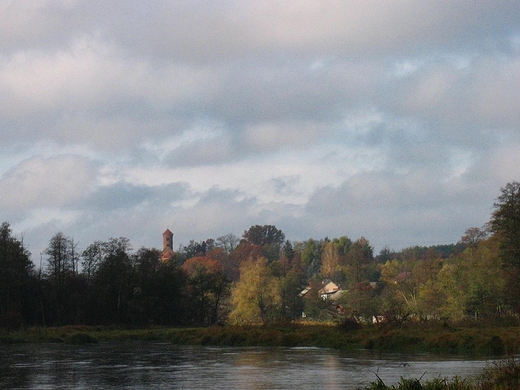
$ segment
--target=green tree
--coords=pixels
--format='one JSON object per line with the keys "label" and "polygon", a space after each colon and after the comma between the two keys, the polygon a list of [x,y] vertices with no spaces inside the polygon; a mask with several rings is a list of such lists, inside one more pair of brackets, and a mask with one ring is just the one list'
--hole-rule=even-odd
{"label": "green tree", "polygon": [[65,278],[71,275],[74,270],[74,264],[76,260],[75,253],[77,252],[75,247],[76,245],[72,239],[66,236],[61,232],[57,232],[51,239],[47,248],[44,253],[48,256],[47,260],[48,264],[48,272],[50,277],[58,288],[62,290],[65,282]]}
{"label": "green tree", "polygon": [[156,274],[161,262],[160,260],[161,252],[157,249],[151,249],[142,247],[131,255],[132,269],[132,280],[129,280],[133,289],[129,304],[129,311],[132,323],[140,325],[147,325],[153,316],[154,308],[157,302],[157,298],[152,294],[156,280]]}
{"label": "green tree", "polygon": [[77,289],[78,285],[75,280],[78,260],[78,256],[77,245],[72,238],[68,237],[61,232],[57,232],[50,240],[49,245],[44,253],[47,255],[47,273],[50,284],[48,290],[48,297],[50,305],[49,310],[49,319],[53,322],[59,325],[66,323],[73,323],[77,321],[76,315],[77,313],[78,293]]}
{"label": "green tree", "polygon": [[97,313],[96,317],[98,321],[105,323],[124,323],[128,321],[128,304],[133,292],[133,287],[131,283],[132,267],[130,256],[131,245],[127,238],[122,237],[120,238],[112,238],[102,244],[102,248],[103,258],[99,266],[95,275],[95,305],[94,309]]}
{"label": "green tree", "polygon": [[435,318],[439,318],[439,309],[442,303],[445,299],[444,292],[440,287],[438,281],[438,274],[442,267],[443,261],[441,257],[433,250],[428,250],[423,258],[419,259],[412,268],[411,281],[417,285],[417,295],[416,315],[423,319]]}
{"label": "green tree", "polygon": [[149,323],[153,324],[168,325],[188,325],[188,310],[187,308],[190,303],[186,297],[186,293],[188,277],[186,273],[174,262],[161,263],[154,277],[153,289],[149,293],[154,299],[156,303],[152,315],[149,319]]}
{"label": "green tree", "polygon": [[321,259],[323,246],[322,242],[310,239],[302,243],[297,243],[296,249],[300,252],[302,264],[304,271],[309,279],[313,277],[318,273],[321,267]]}
{"label": "green tree", "polygon": [[32,278],[34,280],[34,267],[29,257],[29,253],[21,241],[12,236],[12,231],[8,222],[3,222],[0,227],[0,327],[16,328],[26,322],[30,315],[30,310],[34,307],[29,303],[33,303],[34,291],[29,290]]}
{"label": "green tree", "polygon": [[91,244],[83,251],[81,256],[82,260],[82,271],[86,278],[88,284],[90,285],[91,280],[93,276],[97,271],[99,266],[103,260],[103,241],[96,241]]}
{"label": "green tree", "polygon": [[413,280],[410,268],[416,265],[409,261],[405,262],[393,259],[381,266],[381,281],[383,284],[381,295],[381,310],[387,320],[400,322],[405,320],[409,317],[417,312],[417,302],[418,288],[417,283]]}
{"label": "green tree", "polygon": [[501,189],[501,193],[494,205],[494,211],[490,222],[492,231],[499,236],[500,244],[500,254],[508,273],[507,285],[509,293],[510,304],[516,311],[520,313],[520,285],[518,282],[520,275],[520,182],[513,181]]}
{"label": "green tree", "polygon": [[304,275],[300,267],[293,267],[283,276],[280,279],[281,307],[281,317],[288,319],[295,319],[301,317],[304,307],[303,297],[299,296],[305,285]]}
{"label": "green tree", "polygon": [[198,325],[213,325],[222,320],[224,309],[225,308],[224,301],[229,294],[230,286],[230,281],[226,278],[221,265],[218,261],[207,257],[195,257],[184,263],[182,267],[187,273],[189,277],[188,281],[187,290],[189,305],[189,317],[191,322]]}
{"label": "green tree", "polygon": [[469,314],[475,318],[486,317],[492,317],[503,314],[506,310],[506,276],[507,272],[502,265],[502,261],[499,255],[499,244],[498,237],[493,236],[488,239],[482,240],[475,245],[467,248],[459,255],[446,261],[439,275],[439,280],[446,297],[445,301],[440,305],[445,317],[457,319]]}
{"label": "green tree", "polygon": [[377,265],[373,261],[373,249],[370,245],[368,240],[363,237],[352,243],[346,255],[346,272],[349,283],[353,285],[368,280],[371,269],[375,269]]}
{"label": "green tree", "polygon": [[305,294],[303,298],[304,306],[304,310],[306,317],[311,318],[318,320],[323,312],[328,310],[330,307],[330,302],[325,299],[321,297],[319,292],[323,286],[320,278],[312,278],[307,288],[308,290]]}
{"label": "green tree", "polygon": [[222,248],[228,254],[230,254],[238,245],[240,241],[240,239],[230,232],[229,234],[222,236],[218,237],[216,240],[216,244],[217,246]]}
{"label": "green tree", "polygon": [[272,225],[256,225],[244,232],[243,239],[246,243],[260,247],[262,256],[266,257],[269,262],[279,259],[281,247],[285,239],[285,234],[274,226]]}
{"label": "green tree", "polygon": [[337,249],[340,256],[345,256],[349,251],[352,244],[352,241],[346,236],[341,236],[341,237],[333,239],[332,241],[336,244]]}

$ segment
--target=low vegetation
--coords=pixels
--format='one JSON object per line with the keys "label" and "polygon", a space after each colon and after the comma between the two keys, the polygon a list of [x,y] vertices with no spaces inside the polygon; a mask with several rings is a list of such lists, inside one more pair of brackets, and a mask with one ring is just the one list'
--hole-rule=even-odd
{"label": "low vegetation", "polygon": [[499,361],[488,367],[476,378],[471,380],[455,377],[450,379],[444,378],[438,378],[428,381],[422,381],[421,378],[402,378],[396,385],[387,385],[379,378],[363,390],[518,390],[520,387],[520,362],[515,359],[507,359]]}
{"label": "low vegetation", "polygon": [[176,344],[195,345],[236,346],[310,346],[348,350],[363,349],[410,352],[421,351],[444,353],[484,354],[488,356],[511,355],[520,352],[520,334],[517,327],[506,323],[493,322],[484,327],[482,322],[450,324],[444,322],[408,323],[399,325],[385,324],[354,326],[348,321],[323,323],[305,322],[291,322],[263,325],[236,325],[201,327],[182,327],[172,328],[164,327],[132,328],[75,326],[53,327],[45,328],[33,327],[20,330],[0,333],[0,343],[41,342],[64,342],[80,344],[99,341],[152,340],[165,340]]}

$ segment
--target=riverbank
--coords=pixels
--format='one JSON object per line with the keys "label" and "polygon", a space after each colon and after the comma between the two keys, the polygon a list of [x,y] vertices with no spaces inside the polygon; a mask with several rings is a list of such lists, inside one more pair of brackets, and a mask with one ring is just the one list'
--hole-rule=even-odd
{"label": "riverbank", "polygon": [[490,356],[511,355],[520,352],[520,330],[519,326],[494,325],[482,326],[477,323],[458,325],[450,325],[438,322],[406,323],[399,326],[378,325],[359,327],[352,324],[295,323],[264,325],[236,326],[217,326],[202,328],[165,328],[153,327],[142,329],[123,329],[115,327],[102,327],[70,326],[47,328],[28,328],[17,331],[0,333],[0,343],[31,343],[60,342],[78,344],[101,341],[150,340],[164,340],[177,344],[192,345],[239,346],[309,346],[340,349],[367,349],[387,351],[418,351],[485,354]]}

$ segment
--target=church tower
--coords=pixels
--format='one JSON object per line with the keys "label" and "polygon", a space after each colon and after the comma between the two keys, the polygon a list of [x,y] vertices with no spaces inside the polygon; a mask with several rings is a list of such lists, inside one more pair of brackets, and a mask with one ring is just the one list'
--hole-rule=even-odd
{"label": "church tower", "polygon": [[173,247],[174,243],[173,242],[174,235],[169,229],[165,229],[167,230],[163,233],[163,249],[161,253],[161,261],[166,262],[172,259],[174,255]]}

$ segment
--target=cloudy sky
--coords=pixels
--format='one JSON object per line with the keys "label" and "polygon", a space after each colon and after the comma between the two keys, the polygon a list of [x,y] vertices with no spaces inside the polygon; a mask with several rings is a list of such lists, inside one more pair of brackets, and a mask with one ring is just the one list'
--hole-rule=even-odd
{"label": "cloudy sky", "polygon": [[3,0],[0,4],[0,221],[8,221],[17,237],[22,237],[36,258],[57,231],[74,238],[82,250],[95,240],[127,236],[135,247],[161,247],[161,233],[168,227],[175,233],[175,246],[231,233],[239,236],[252,225],[274,224],[292,241],[347,235],[354,240],[364,235],[376,249],[454,243],[470,228],[487,222],[501,187],[520,178],[520,2],[516,0],[379,0],[219,1]]}

